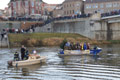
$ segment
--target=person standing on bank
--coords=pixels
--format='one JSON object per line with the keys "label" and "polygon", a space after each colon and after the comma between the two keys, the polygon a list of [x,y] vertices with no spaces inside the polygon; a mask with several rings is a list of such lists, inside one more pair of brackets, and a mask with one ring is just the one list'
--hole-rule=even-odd
{"label": "person standing on bank", "polygon": [[24,60],[25,53],[25,49],[24,45],[22,45],[21,50],[21,59]]}

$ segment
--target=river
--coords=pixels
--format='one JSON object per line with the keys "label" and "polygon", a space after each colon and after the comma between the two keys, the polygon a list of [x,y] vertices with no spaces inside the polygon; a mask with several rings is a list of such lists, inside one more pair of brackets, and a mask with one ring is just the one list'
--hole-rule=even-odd
{"label": "river", "polygon": [[[0,80],[120,80],[120,45],[104,45],[100,46],[103,50],[100,54],[99,56],[90,56],[86,55],[78,56],[73,56],[59,57],[57,54],[59,47],[47,47],[35,48],[41,56],[46,56],[47,60],[46,59],[46,63],[39,65],[34,65],[22,67],[8,67],[7,62],[8,61],[12,59],[13,59],[13,54],[15,51],[19,51],[19,48],[10,49],[4,48],[5,49],[0,49]],[[29,50],[32,50],[30,47]]]}

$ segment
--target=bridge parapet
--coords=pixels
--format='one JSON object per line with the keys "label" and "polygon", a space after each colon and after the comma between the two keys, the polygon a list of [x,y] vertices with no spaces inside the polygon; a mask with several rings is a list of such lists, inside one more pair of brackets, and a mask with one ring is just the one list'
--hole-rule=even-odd
{"label": "bridge parapet", "polygon": [[71,22],[84,21],[90,19],[89,17],[87,18],[82,18],[70,19],[62,20],[54,21],[54,23],[62,23],[65,22],[63,23],[67,22]]}
{"label": "bridge parapet", "polygon": [[101,14],[100,13],[96,13],[91,16],[91,20],[95,20],[93,21],[97,20],[101,20]]}
{"label": "bridge parapet", "polygon": [[111,16],[108,16],[100,18],[103,20],[108,19],[119,18],[120,18],[120,15],[115,15]]}

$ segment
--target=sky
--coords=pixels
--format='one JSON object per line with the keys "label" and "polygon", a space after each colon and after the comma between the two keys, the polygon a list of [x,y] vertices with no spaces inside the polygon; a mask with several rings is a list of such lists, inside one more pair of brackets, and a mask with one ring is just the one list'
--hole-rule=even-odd
{"label": "sky", "polygon": [[[65,0],[42,0],[45,2],[51,4],[58,4],[63,2]],[[1,0],[2,2],[0,4],[0,9],[5,9],[3,8],[7,7],[7,5],[10,0]]]}

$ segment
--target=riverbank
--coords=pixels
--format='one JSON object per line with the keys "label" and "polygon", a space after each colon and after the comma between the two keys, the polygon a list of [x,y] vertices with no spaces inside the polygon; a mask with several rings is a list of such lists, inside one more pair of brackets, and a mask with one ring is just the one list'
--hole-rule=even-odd
{"label": "riverbank", "polygon": [[102,41],[92,40],[90,39],[85,37],[78,34],[68,33],[28,33],[26,34],[10,34],[8,35],[11,48],[12,47],[21,47],[19,46],[24,45],[28,47],[33,47],[48,46],[59,46],[63,41],[64,40],[66,39],[67,41],[74,42],[78,42],[80,43],[85,42],[89,42],[91,44],[100,44],[107,43],[105,44],[110,43],[106,41]]}

